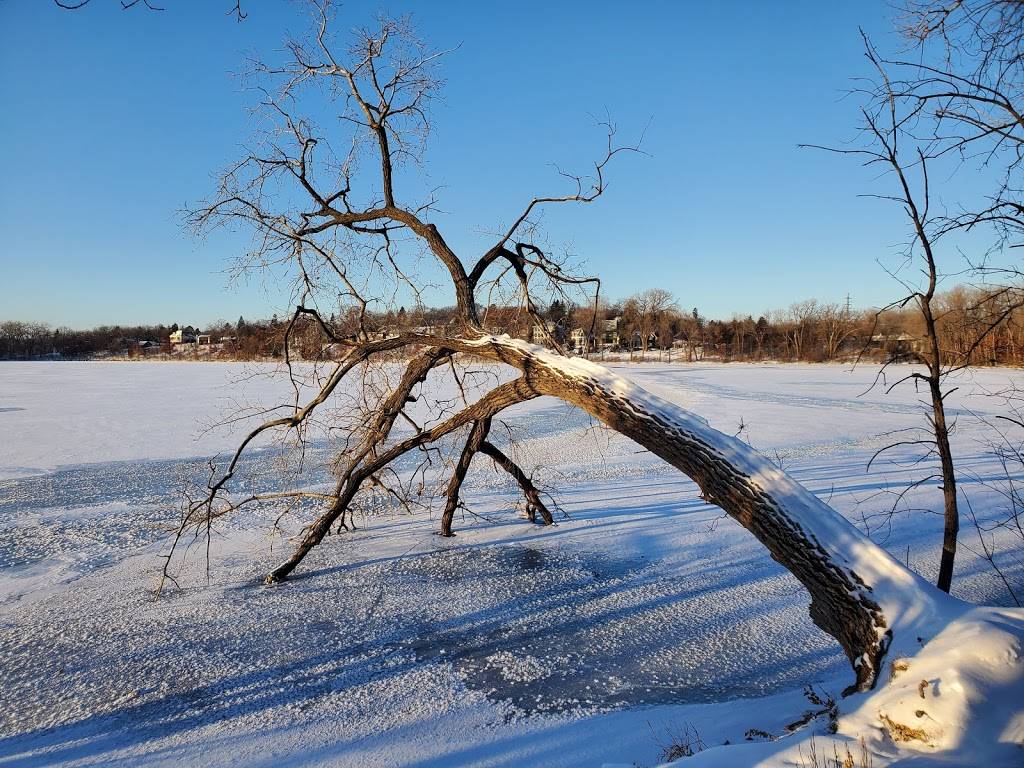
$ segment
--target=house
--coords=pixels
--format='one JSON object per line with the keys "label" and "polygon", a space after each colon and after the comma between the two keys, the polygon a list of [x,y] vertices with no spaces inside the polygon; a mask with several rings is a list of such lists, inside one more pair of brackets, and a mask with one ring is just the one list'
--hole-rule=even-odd
{"label": "house", "polygon": [[[645,348],[645,344],[643,334],[638,330],[634,330],[631,341],[631,350],[640,350]],[[657,332],[652,332],[648,334],[646,341],[646,349],[659,349],[659,340]]]}
{"label": "house", "polygon": [[190,343],[195,343],[197,338],[198,330],[190,326],[184,327],[186,328],[174,330],[170,333],[169,340],[172,345]]}
{"label": "house", "polygon": [[531,326],[529,341],[536,344],[541,344],[555,338],[556,334],[556,326],[555,322],[549,320],[543,322],[543,324],[538,323]]}
{"label": "house", "polygon": [[893,335],[885,334],[876,334],[871,337],[872,346],[886,350],[892,359],[898,359],[919,356],[924,352],[927,346],[927,339],[914,336],[905,332]]}
{"label": "house", "polygon": [[578,354],[586,354],[594,345],[594,338],[590,335],[589,329],[579,328],[572,329],[569,338],[571,349]]}
{"label": "house", "polygon": [[606,349],[614,349],[619,347],[621,343],[620,334],[621,317],[617,317],[604,320],[601,342],[602,347]]}

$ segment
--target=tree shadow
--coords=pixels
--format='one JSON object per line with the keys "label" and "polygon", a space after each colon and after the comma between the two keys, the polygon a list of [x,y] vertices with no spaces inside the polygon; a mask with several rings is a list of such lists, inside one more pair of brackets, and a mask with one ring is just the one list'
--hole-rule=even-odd
{"label": "tree shadow", "polygon": [[[147,692],[110,712],[93,714],[60,725],[0,739],[0,765],[21,767],[84,759],[113,759],[123,749],[165,750],[167,741],[218,722],[261,721],[274,710],[314,706],[346,696],[367,683],[403,686],[405,676],[431,665],[451,665],[468,686],[527,715],[580,707],[617,708],[718,700],[791,688],[836,669],[838,646],[797,632],[792,645],[766,655],[756,648],[775,643],[785,630],[763,631],[765,617],[793,611],[790,586],[772,564],[762,567],[755,556],[724,566],[709,561],[682,576],[637,560],[507,543],[446,548],[403,559],[373,559],[346,565],[346,579],[330,568],[270,590],[244,586],[220,606],[225,620],[247,622],[245,668],[222,674],[224,649],[233,638],[217,625],[204,626],[205,637],[195,638],[187,624],[148,654],[173,666],[187,643],[210,665],[177,692]],[[342,629],[354,642],[324,643],[343,627],[309,620],[287,629],[294,636],[285,650],[267,628],[282,627],[273,617],[254,619],[251,612],[270,611],[288,601],[301,601],[288,615],[302,616],[304,602],[332,600],[350,623]],[[373,595],[359,589],[385,581],[388,593],[419,596],[407,610],[372,618]],[[731,677],[697,663],[683,670],[685,657],[709,643],[713,652],[731,658]],[[511,679],[500,654],[511,653],[516,663],[534,658],[544,674]],[[463,588],[486,595],[484,604],[451,599]],[[762,629],[743,641],[736,627],[753,625]],[[735,598],[744,590],[765,598],[741,603]],[[473,750],[455,754],[457,759],[472,760]],[[440,615],[428,607],[444,605]]]}

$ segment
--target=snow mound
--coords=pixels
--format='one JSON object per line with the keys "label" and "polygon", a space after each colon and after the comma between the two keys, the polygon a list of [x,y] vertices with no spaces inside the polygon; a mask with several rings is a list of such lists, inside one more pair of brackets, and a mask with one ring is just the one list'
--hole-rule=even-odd
{"label": "snow mound", "polygon": [[834,723],[818,722],[777,741],[713,748],[685,761],[688,767],[757,765],[766,768],[860,765],[893,766],[1024,766],[1024,712],[1019,705],[1024,698],[1024,609],[973,607],[956,616],[930,641],[922,642],[916,654],[887,658],[887,676],[875,690],[849,697],[839,703],[839,716]]}
{"label": "snow mound", "polygon": [[866,696],[858,708],[839,720],[839,733],[855,737],[872,736],[875,744],[897,744],[901,750],[925,754],[955,750],[965,757],[979,755],[993,744],[1015,744],[1018,764],[1024,764],[1024,713],[1018,707],[1024,695],[1024,610],[977,607],[954,620],[913,657],[890,659],[890,682]]}

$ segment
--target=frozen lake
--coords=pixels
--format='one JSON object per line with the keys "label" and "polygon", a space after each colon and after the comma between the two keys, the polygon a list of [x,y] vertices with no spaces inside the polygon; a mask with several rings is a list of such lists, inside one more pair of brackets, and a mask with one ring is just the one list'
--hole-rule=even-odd
{"label": "frozen lake", "polygon": [[[837,644],[810,624],[803,590],[743,530],[699,499],[694,484],[630,442],[593,425],[584,414],[547,398],[517,407],[507,420],[522,441],[522,458],[566,512],[551,529],[535,528],[515,513],[516,490],[482,461],[475,462],[455,539],[438,538],[436,514],[383,514],[358,517],[359,531],[329,537],[288,584],[264,589],[258,579],[289,550],[285,535],[271,533],[272,517],[253,514],[228,522],[214,539],[209,580],[198,552],[180,590],[157,602],[150,594],[185,485],[208,472],[207,457],[229,450],[250,421],[206,429],[241,408],[288,400],[288,385],[265,368],[236,364],[112,363],[0,363],[0,751],[0,766],[132,764],[365,765],[599,765],[603,762],[656,763],[660,735],[685,723],[699,724],[705,742],[740,741],[747,729],[775,730],[801,713],[806,683],[838,693],[850,676]],[[936,568],[942,519],[921,510],[886,516],[899,491],[928,467],[883,461],[866,473],[865,464],[892,431],[924,424],[921,399],[909,385],[889,395],[868,388],[878,369],[820,365],[657,365],[617,366],[618,372],[701,415],[722,431],[742,436],[930,579]],[[959,421],[954,443],[967,493],[981,516],[995,514],[998,497],[984,482],[998,479],[1000,467],[988,456],[981,420],[1002,413],[1000,401],[982,394],[1024,382],[1020,371],[988,370],[964,376],[948,405]],[[1005,590],[983,561],[962,548],[954,592],[972,601],[1009,604]],[[252,490],[278,488],[289,452],[268,444],[246,461]],[[305,483],[326,483],[327,441],[317,437],[303,464]],[[905,499],[907,508],[941,509],[941,493],[931,483]],[[1024,581],[1020,556],[1003,563],[1011,580]]]}

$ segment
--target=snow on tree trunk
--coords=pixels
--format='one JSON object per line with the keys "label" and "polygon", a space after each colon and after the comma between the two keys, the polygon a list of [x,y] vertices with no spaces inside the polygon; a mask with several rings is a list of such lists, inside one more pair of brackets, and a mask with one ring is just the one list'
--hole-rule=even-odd
{"label": "snow on tree trunk", "polygon": [[708,502],[718,506],[750,532],[767,548],[770,554],[805,586],[811,596],[810,614],[815,624],[840,642],[854,669],[857,681],[847,691],[872,689],[880,672],[882,660],[894,639],[912,645],[939,631],[955,603],[872,542],[842,516],[745,443],[712,428],[703,419],[584,359],[563,357],[544,348],[504,336],[486,336],[458,346],[518,368],[538,393],[554,396],[576,405],[694,479]]}

